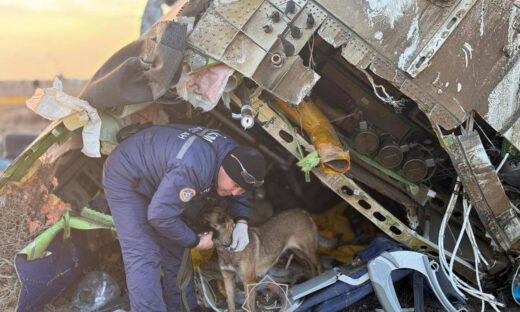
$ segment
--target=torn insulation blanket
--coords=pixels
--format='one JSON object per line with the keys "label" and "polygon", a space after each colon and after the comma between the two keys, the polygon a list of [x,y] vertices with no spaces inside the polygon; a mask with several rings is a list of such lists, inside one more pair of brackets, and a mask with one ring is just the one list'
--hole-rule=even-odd
{"label": "torn insulation blanket", "polygon": [[[117,107],[131,104],[156,101],[167,93],[168,89],[177,83],[180,77],[183,61],[187,25],[169,21],[159,21],[141,37],[121,49],[102,65],[78,96],[96,108]],[[160,103],[169,104],[167,100]]]}
{"label": "torn insulation blanket", "polygon": [[52,88],[37,88],[34,94],[26,103],[27,107],[39,115],[50,120],[56,120],[64,118],[76,112],[86,111],[88,115],[88,121],[83,128],[82,132],[83,146],[82,151],[87,157],[101,157],[100,150],[100,142],[99,142],[101,127],[101,119],[96,109],[91,106],[88,102],[67,94],[62,91],[63,86],[60,80],[56,78]]}
{"label": "torn insulation blanket", "polygon": [[200,108],[205,111],[209,111],[213,109],[221,98],[230,76],[233,74],[234,70],[228,66],[222,63],[214,63],[214,64],[206,66],[195,71],[189,72],[187,64],[183,68],[183,72],[179,81],[176,86],[177,92],[183,99],[189,102],[196,108]]}
{"label": "torn insulation blanket", "polygon": [[323,170],[327,173],[338,174],[344,173],[350,169],[350,159],[349,152],[344,150],[334,129],[326,117],[312,101],[303,101],[297,106],[288,103],[276,98],[276,103],[293,121],[302,126],[316,148],[320,156]]}

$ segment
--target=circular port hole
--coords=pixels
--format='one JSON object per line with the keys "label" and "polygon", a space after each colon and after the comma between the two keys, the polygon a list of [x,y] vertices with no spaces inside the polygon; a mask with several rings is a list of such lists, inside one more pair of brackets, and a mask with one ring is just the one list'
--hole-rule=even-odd
{"label": "circular port hole", "polygon": [[346,186],[342,186],[341,188],[341,192],[344,194],[351,196],[353,195],[353,191],[348,187]]}

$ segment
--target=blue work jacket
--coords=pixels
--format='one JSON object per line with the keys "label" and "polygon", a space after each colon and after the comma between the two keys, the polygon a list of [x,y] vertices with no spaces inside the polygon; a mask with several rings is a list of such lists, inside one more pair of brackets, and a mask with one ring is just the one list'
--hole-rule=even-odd
{"label": "blue work jacket", "polygon": [[[105,173],[117,169],[117,176],[121,178],[123,184],[131,184],[131,191],[136,192],[149,199],[146,216],[150,225],[164,236],[181,246],[190,247],[198,240],[196,235],[186,224],[180,216],[185,212],[214,187],[216,187],[218,172],[224,158],[230,150],[238,145],[235,141],[220,131],[197,126],[183,125],[165,125],[150,127],[135,134],[121,142],[111,154],[105,166]],[[231,213],[232,218],[238,217],[249,218],[249,213],[247,193],[234,197]]]}

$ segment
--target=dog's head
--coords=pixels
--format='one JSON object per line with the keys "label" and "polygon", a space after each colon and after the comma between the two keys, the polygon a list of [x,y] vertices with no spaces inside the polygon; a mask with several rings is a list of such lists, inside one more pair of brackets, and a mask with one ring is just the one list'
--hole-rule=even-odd
{"label": "dog's head", "polygon": [[221,207],[215,206],[208,209],[204,214],[204,220],[207,225],[212,229],[214,233],[213,238],[214,244],[222,246],[227,246],[231,245],[232,239],[232,234],[234,226],[234,221],[229,215],[226,209]]}

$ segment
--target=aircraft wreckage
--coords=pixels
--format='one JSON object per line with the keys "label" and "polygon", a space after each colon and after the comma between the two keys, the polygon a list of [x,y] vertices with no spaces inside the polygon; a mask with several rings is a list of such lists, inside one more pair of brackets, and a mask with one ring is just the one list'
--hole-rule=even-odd
{"label": "aircraft wreckage", "polygon": [[[100,240],[92,238],[92,232],[112,238],[113,223],[102,197],[102,162],[118,142],[117,134],[124,128],[138,130],[146,121],[155,124],[178,122],[222,129],[239,140],[257,146],[269,160],[272,184],[268,176],[262,198],[271,200],[274,207],[290,204],[319,213],[330,206],[330,197],[347,203],[380,230],[413,254],[387,253],[369,262],[368,275],[355,281],[372,284],[381,305],[390,312],[402,309],[387,281],[376,277],[402,267],[424,274],[445,310],[456,311],[469,297],[484,301],[487,309],[503,310],[520,298],[517,257],[520,253],[520,86],[520,2],[505,0],[436,0],[360,1],[320,0],[221,0],[212,2],[179,0],[139,39],[122,48],[103,65],[76,98],[62,92],[58,80],[53,88],[39,89],[27,105],[37,113],[56,121],[4,171],[0,184],[4,205],[18,189],[30,189],[45,168],[46,176],[54,177],[33,209],[41,218],[31,220],[33,228],[47,225],[46,230],[16,256],[15,263],[22,283],[18,311],[38,310],[79,277]],[[309,297],[335,283],[357,284],[347,273],[332,270],[298,285],[289,285],[290,310],[312,309]],[[52,272],[33,276],[44,267],[52,267]],[[315,179],[296,169],[296,162]],[[370,270],[377,264],[387,272]]]}

